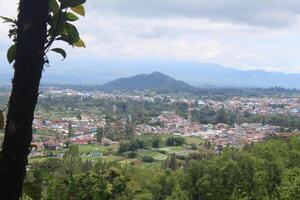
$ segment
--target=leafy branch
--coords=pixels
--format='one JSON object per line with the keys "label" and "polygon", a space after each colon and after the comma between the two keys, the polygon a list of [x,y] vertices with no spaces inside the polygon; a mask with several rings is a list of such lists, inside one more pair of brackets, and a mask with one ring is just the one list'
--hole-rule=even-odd
{"label": "leafy branch", "polygon": [[[79,16],[85,16],[85,10],[83,5],[87,0],[48,0],[49,4],[48,28],[47,33],[47,40],[44,48],[45,62],[49,62],[46,58],[46,54],[50,51],[54,52],[59,54],[65,59],[67,55],[64,49],[60,48],[51,48],[55,41],[61,41],[65,42],[73,47],[86,47],[84,41],[80,37],[79,33],[76,27],[71,23],[78,20],[79,20]],[[15,59],[16,52],[17,30],[17,20],[12,18],[0,16],[4,23],[9,23],[10,27],[8,36],[12,40],[14,44],[7,50],[7,58],[9,63],[13,63]]]}

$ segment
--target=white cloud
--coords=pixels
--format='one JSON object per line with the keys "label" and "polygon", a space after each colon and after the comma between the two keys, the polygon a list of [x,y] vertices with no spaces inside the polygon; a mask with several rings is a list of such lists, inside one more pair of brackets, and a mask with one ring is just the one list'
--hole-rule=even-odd
{"label": "white cloud", "polygon": [[294,23],[300,11],[300,7],[299,2],[292,0],[109,0],[111,1],[103,0],[92,1],[91,3],[99,12],[108,14],[111,13],[124,16],[153,17],[167,17],[182,16],[191,17],[206,18],[211,20],[224,21],[247,24],[255,26],[280,27],[285,27]]}
{"label": "white cloud", "polygon": [[[91,9],[86,18],[79,25],[80,29],[83,33],[82,37],[86,40],[88,49],[75,49],[76,54],[93,56],[108,57],[150,58],[189,60],[195,60],[201,62],[209,62],[222,64],[242,69],[264,69],[277,71],[281,69],[286,70],[286,66],[291,66],[290,72],[294,70],[293,66],[297,65],[298,61],[291,58],[289,62],[284,62],[282,58],[295,56],[290,54],[291,50],[288,51],[284,50],[292,48],[287,44],[280,52],[276,47],[279,41],[288,43],[299,33],[298,26],[292,26],[288,28],[273,29],[216,21],[213,22],[209,20],[201,18],[174,17],[162,18],[157,17],[153,18],[140,18],[132,16],[128,16],[110,15],[112,16],[101,15]],[[92,25],[85,21],[93,21]],[[289,51],[289,55],[285,54]]]}
{"label": "white cloud", "polygon": [[[222,64],[241,69],[262,69],[276,71],[300,72],[300,61],[298,54],[300,50],[300,25],[299,20],[300,4],[293,0],[170,0],[94,0],[87,0],[87,16],[76,23],[81,34],[87,45],[87,49],[78,49],[66,48],[70,55],[88,59],[88,57],[124,57],[141,59],[146,58],[184,60],[193,60],[201,62],[208,62]],[[6,1],[0,0],[0,15],[11,16],[16,14],[16,0]],[[0,52],[8,47],[7,26],[0,23]]]}

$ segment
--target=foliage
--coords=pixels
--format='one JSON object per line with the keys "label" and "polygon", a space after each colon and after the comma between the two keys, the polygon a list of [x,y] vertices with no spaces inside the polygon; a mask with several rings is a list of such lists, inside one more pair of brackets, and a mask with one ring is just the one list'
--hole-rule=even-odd
{"label": "foliage", "polygon": [[139,149],[141,149],[145,147],[145,144],[143,140],[139,139],[132,139],[128,141],[122,141],[120,144],[119,150],[118,151],[119,153],[123,153],[129,151],[135,151]]}
{"label": "foliage", "polygon": [[[161,169],[149,167],[121,166],[113,162],[105,162],[101,160],[94,164],[90,164],[88,168],[77,157],[77,148],[72,147],[63,159],[53,159],[33,164],[29,169],[24,188],[25,194],[33,199],[99,199],[129,199],[136,200],[140,199],[151,200],[200,200],[282,200],[299,199],[300,191],[300,136],[284,139],[278,138],[272,139],[267,142],[255,144],[247,147],[242,150],[233,150],[227,147],[218,157],[210,150],[199,149],[198,153],[191,154],[184,162],[177,159],[175,154],[170,155],[164,163],[165,167]],[[66,172],[74,168],[72,177]],[[77,164],[70,165],[71,161]]]}
{"label": "foliage", "polygon": [[59,199],[64,200],[62,199],[87,200],[96,200],[100,199],[111,200],[119,199],[119,197],[126,196],[127,184],[128,180],[123,176],[119,170],[112,168],[105,171],[101,171],[97,172],[97,173],[93,171],[85,172],[75,175],[72,179],[67,180],[66,183],[60,181],[52,183],[54,187],[52,188],[48,188],[44,199],[50,200]]}
{"label": "foliage", "polygon": [[169,146],[180,146],[184,144],[185,143],[186,143],[185,139],[182,137],[169,137],[166,141],[166,145]]}
{"label": "foliage", "polygon": [[[47,40],[45,44],[44,52],[45,58],[45,62],[47,63],[49,62],[46,55],[49,51],[51,51],[59,54],[65,59],[67,55],[64,49],[60,48],[51,48],[52,44],[56,41],[61,41],[65,42],[74,47],[85,47],[85,44],[81,38],[77,29],[72,23],[73,22],[79,20],[78,15],[83,16],[85,15],[85,10],[83,5],[87,0],[49,0],[49,12],[47,26],[48,24],[47,36]],[[15,19],[1,16],[3,22],[8,23],[10,27],[8,35],[12,40],[13,44],[7,51],[7,59],[9,63],[13,63],[15,59],[17,46],[17,24],[19,22]]]}
{"label": "foliage", "polygon": [[151,156],[145,156],[142,158],[143,162],[147,163],[151,163],[155,161],[154,160]]}
{"label": "foliage", "polygon": [[292,131],[296,129],[300,129],[300,117],[296,116],[280,114],[271,114],[265,115],[253,114],[248,111],[242,113],[238,110],[227,110],[223,108],[216,110],[210,107],[206,106],[196,110],[192,110],[192,120],[198,122],[202,124],[213,124],[215,125],[219,123],[223,123],[231,125],[237,124],[248,123],[260,123],[263,125],[273,125],[282,127],[282,132],[287,130]]}
{"label": "foliage", "polygon": [[88,199],[92,200],[105,199],[110,200],[117,199],[125,193],[127,186],[127,179],[121,174],[119,170],[111,168],[107,171],[103,171],[98,173],[92,172],[83,173],[78,175],[72,179],[69,185],[67,192],[67,196],[73,199],[84,200]]}
{"label": "foliage", "polygon": [[63,163],[65,171],[64,171],[66,175],[70,176],[71,179],[72,177],[72,176],[80,171],[81,165],[81,158],[80,158],[78,146],[71,145],[73,146],[70,146],[68,151],[64,154],[63,159]]}
{"label": "foliage", "polygon": [[188,113],[189,105],[186,103],[178,103],[174,106],[176,106],[176,112],[179,116],[180,115],[185,118],[188,118]]}
{"label": "foliage", "polygon": [[97,128],[96,136],[97,142],[101,142],[104,136],[104,129],[102,128]]}
{"label": "foliage", "polygon": [[287,171],[283,174],[282,182],[280,186],[279,186],[276,191],[279,200],[300,199],[300,169],[298,168],[296,169],[291,169]]}
{"label": "foliage", "polygon": [[154,148],[159,148],[160,146],[161,141],[160,138],[156,137],[154,139],[153,137],[152,146]]}
{"label": "foliage", "polygon": [[218,109],[219,110],[214,110],[213,108],[206,106],[204,107],[203,107],[199,110],[193,110],[192,113],[192,120],[200,122],[202,124],[214,124],[223,123],[227,124],[234,125],[234,123],[238,123],[239,112],[237,111],[229,111],[224,108]]}

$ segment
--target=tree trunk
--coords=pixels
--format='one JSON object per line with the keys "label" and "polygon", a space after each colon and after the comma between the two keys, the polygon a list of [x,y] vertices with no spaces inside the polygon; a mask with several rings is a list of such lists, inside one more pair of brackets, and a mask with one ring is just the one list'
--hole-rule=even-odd
{"label": "tree trunk", "polygon": [[22,194],[22,187],[26,172],[27,158],[30,151],[30,146],[32,139],[32,124],[34,116],[34,112],[38,97],[38,91],[44,63],[44,45],[46,41],[47,29],[48,5],[48,0],[20,0],[18,20],[17,46],[16,53],[14,77],[12,81],[12,91],[9,102],[9,107],[7,116],[4,140],[0,156],[0,199],[15,200],[19,199]]}

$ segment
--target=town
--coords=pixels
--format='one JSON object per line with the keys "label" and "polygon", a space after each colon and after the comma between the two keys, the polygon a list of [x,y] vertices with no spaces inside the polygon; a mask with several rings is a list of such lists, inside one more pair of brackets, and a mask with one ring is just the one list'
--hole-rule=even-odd
{"label": "town", "polygon": [[[203,148],[211,148],[217,155],[226,147],[238,149],[250,144],[263,141],[275,136],[288,137],[299,133],[296,123],[292,128],[272,121],[268,122],[265,117],[270,115],[291,117],[296,122],[300,116],[300,103],[298,94],[282,96],[271,96],[255,97],[233,96],[223,100],[216,100],[212,98],[191,97],[147,91],[124,92],[120,91],[111,92],[99,91],[86,91],[50,86],[44,87],[40,95],[40,103],[37,108],[34,123],[33,147],[37,147],[31,153],[30,158],[38,157],[63,156],[62,150],[71,144],[77,145],[116,146],[123,140],[128,140],[130,135],[137,137],[144,135],[169,136],[198,139]],[[215,119],[211,122],[204,123],[196,118],[203,109],[214,113]],[[260,116],[261,121],[237,120],[238,116],[232,121],[230,116],[223,115],[239,112],[241,116]],[[4,91],[1,95],[2,99],[7,99],[8,93]],[[94,156],[95,151],[91,151],[89,156]],[[99,131],[103,133],[99,139]],[[100,151],[96,154],[104,153]],[[60,106],[55,105],[59,102]],[[161,105],[157,108],[152,108]]]}

